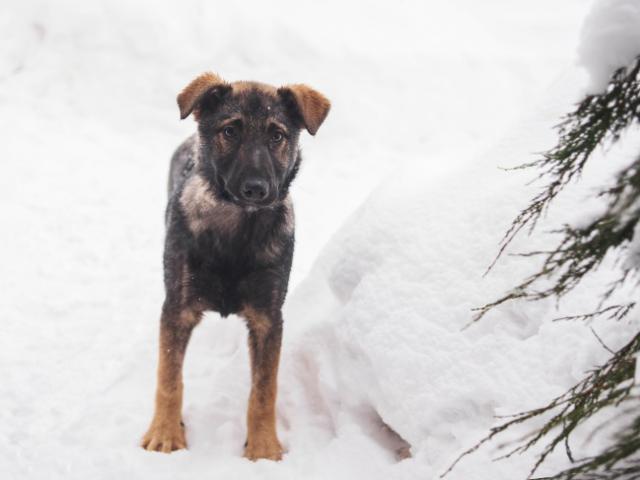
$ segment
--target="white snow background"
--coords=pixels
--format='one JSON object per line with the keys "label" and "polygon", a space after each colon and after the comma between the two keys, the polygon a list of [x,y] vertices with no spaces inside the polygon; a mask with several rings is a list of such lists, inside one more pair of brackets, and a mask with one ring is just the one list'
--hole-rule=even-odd
{"label": "white snow background", "polygon": [[[591,312],[605,283],[615,278],[614,257],[563,301],[504,305],[464,332],[473,308],[489,302],[535,269],[538,261],[505,255],[487,277],[482,276],[511,220],[541,184],[526,185],[534,173],[499,170],[529,161],[554,143],[553,124],[618,64],[594,38],[601,32],[629,20],[610,9],[634,1],[599,1],[581,30],[592,2],[581,0],[333,2],[242,2],[4,1],[0,5],[0,229],[0,477],[11,479],[217,478],[234,479],[435,479],[503,415],[542,405],[580,380],[586,371],[609,357],[591,331],[592,327],[612,349],[621,346],[638,324],[637,310],[614,330],[605,323],[552,322],[558,315]],[[138,443],[152,416],[159,311],[163,297],[161,257],[168,160],[175,146],[195,128],[192,120],[179,122],[175,96],[187,82],[204,70],[215,70],[228,80],[253,79],[275,84],[306,82],[328,96],[334,107],[315,138],[303,137],[305,161],[293,189],[297,221],[297,241],[291,287],[285,310],[285,330],[278,398],[278,433],[288,452],[280,463],[242,459],[249,377],[245,327],[239,319],[208,315],[196,330],[186,358],[184,415],[190,449],[169,454],[143,452]],[[557,238],[546,232],[564,222],[581,222],[600,207],[595,190],[639,149],[640,135],[633,135],[593,160],[578,185],[566,189],[532,237],[518,237],[510,252],[553,246]],[[499,452],[491,445],[463,460],[447,478],[454,480],[512,480],[525,477],[534,461],[531,454],[493,463]],[[383,422],[411,444],[412,457],[398,462],[394,451],[399,444]],[[628,44],[614,34],[607,42],[623,60]],[[568,463],[561,451],[540,473],[552,473]],[[577,435],[580,449],[598,448],[597,442],[586,443]],[[631,39],[636,23],[619,29]],[[577,64],[580,37],[580,59],[591,77]]]}

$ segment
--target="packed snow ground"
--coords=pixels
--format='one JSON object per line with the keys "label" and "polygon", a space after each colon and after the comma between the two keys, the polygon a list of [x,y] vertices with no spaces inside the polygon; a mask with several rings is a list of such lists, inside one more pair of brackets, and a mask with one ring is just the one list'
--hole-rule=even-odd
{"label": "packed snow ground", "polygon": [[[506,173],[496,167],[522,163],[554,142],[550,128],[578,97],[587,79],[574,64],[580,28],[590,3],[579,0],[526,2],[458,0],[393,4],[330,2],[228,3],[196,1],[170,5],[147,2],[4,2],[0,7],[0,98],[2,229],[0,292],[0,474],[5,478],[229,478],[434,479],[495,422],[494,416],[536,406],[565,390],[607,355],[586,325],[549,322],[563,313],[589,310],[597,301],[593,293],[611,274],[607,268],[563,302],[505,306],[464,332],[471,308],[489,301],[536,267],[531,261],[505,256],[488,278],[481,277],[510,221],[534,190],[527,174]],[[245,327],[238,319],[209,315],[196,330],[186,359],[184,413],[190,449],[168,455],[144,452],[137,445],[152,415],[159,310],[162,301],[161,256],[167,163],[172,150],[195,127],[191,121],[179,123],[175,95],[194,75],[212,68],[228,79],[257,79],[276,84],[306,81],[333,100],[333,111],[315,138],[304,138],[305,163],[293,191],[297,217],[297,243],[291,292],[285,310],[285,335],[278,404],[280,437],[289,452],[281,463],[251,462],[241,458],[249,374]],[[593,187],[628,159],[628,141],[586,173],[582,185],[564,194],[542,227],[575,220],[591,208]],[[462,462],[449,479],[523,479],[532,463],[529,456],[492,463],[495,452],[487,448]],[[514,251],[550,244],[554,239],[541,235],[516,242]],[[394,451],[402,444],[383,422],[411,444],[413,457],[399,462]],[[624,341],[625,327],[611,333],[592,325],[612,348]],[[549,468],[564,464],[559,455]]]}

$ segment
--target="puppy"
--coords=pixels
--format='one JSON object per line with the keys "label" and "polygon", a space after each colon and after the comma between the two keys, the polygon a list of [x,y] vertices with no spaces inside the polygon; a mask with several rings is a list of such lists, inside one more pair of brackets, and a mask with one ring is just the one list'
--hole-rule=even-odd
{"label": "puppy", "polygon": [[165,297],[160,322],[159,360],[154,418],[142,441],[143,449],[167,452],[187,447],[181,414],[183,386],[182,365],[190,334],[206,310],[213,310],[223,315],[238,314],[245,318],[248,328],[252,379],[247,418],[247,434],[244,455],[251,460],[262,459],[281,460],[282,448],[277,436],[275,407],[279,358],[283,323],[281,310],[287,290],[294,246],[294,215],[289,189],[301,163],[298,141],[302,128],[314,136],[330,111],[330,102],[320,93],[305,85],[297,84],[278,88],[255,82],[226,82],[213,73],[205,73],[193,80],[177,97],[181,120],[193,114],[198,125],[197,133],[181,144],[172,157],[170,168],[164,258]]}

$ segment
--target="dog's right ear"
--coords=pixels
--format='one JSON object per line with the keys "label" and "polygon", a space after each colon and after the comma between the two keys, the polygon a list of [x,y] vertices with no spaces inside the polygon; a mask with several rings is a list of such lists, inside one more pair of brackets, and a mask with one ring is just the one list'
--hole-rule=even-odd
{"label": "dog's right ear", "polygon": [[184,119],[193,112],[195,119],[199,120],[200,114],[202,107],[214,108],[227,92],[231,90],[231,86],[216,74],[210,72],[206,72],[194,79],[190,84],[186,86],[178,96],[177,101],[180,111],[180,118]]}

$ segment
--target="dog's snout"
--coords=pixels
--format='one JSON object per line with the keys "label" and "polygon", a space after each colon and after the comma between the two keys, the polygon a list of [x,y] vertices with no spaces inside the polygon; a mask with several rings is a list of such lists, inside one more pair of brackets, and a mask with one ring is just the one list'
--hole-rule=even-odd
{"label": "dog's snout", "polygon": [[268,196],[269,192],[269,184],[265,180],[257,178],[252,178],[244,181],[241,187],[241,194],[243,198],[247,201],[252,202],[261,202]]}

